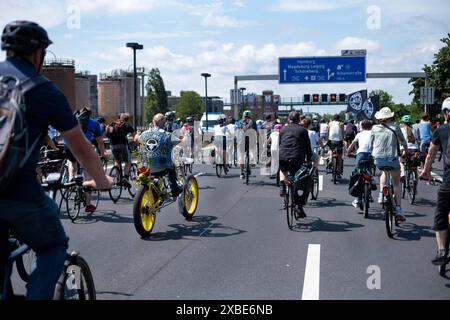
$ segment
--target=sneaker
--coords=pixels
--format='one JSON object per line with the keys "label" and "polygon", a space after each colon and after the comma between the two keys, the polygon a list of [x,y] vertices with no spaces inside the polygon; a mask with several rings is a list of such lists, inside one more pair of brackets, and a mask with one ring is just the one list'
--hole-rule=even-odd
{"label": "sneaker", "polygon": [[397,222],[402,222],[406,221],[406,218],[403,216],[401,207],[400,206],[396,206],[394,210],[395,218]]}
{"label": "sneaker", "polygon": [[378,204],[382,204],[383,202],[383,193],[379,193],[378,200]]}
{"label": "sneaker", "polygon": [[302,206],[300,206],[295,210],[296,212],[296,217],[299,219],[303,219],[307,217],[307,216]]}
{"label": "sneaker", "polygon": [[244,180],[245,179],[245,175],[243,174],[241,174],[240,177],[241,180]]}
{"label": "sneaker", "polygon": [[359,201],[360,200],[356,199],[352,202],[353,207],[357,209],[359,206]]}
{"label": "sneaker", "polygon": [[96,206],[95,206],[91,204],[91,205],[86,206],[85,211],[87,213],[94,213],[96,210],[97,209]]}
{"label": "sneaker", "polygon": [[431,260],[431,263],[435,265],[444,265],[448,262],[446,254],[445,249],[442,249],[437,251],[437,255]]}

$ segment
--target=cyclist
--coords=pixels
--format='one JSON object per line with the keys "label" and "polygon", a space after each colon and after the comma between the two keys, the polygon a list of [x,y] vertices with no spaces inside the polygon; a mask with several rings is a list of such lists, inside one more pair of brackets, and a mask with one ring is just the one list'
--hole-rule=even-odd
{"label": "cyclist", "polygon": [[[356,146],[358,147],[356,154],[356,169],[365,169],[360,165],[361,161],[368,160],[372,160],[372,149],[370,143],[371,137],[372,123],[368,120],[363,120],[361,124],[362,131],[356,135],[353,141],[348,148],[348,154],[351,154]],[[359,205],[359,198],[355,198],[352,204],[357,209]],[[372,181],[372,190],[376,190],[376,185],[374,181]],[[372,168],[370,168],[369,171],[373,176]]]}
{"label": "cyclist", "polygon": [[421,121],[418,126],[418,132],[420,144],[420,151],[428,154],[428,150],[430,146],[431,136],[432,132],[431,128],[431,124],[429,120],[429,116],[428,114],[424,114]]}
{"label": "cyclist", "polygon": [[334,151],[337,153],[337,175],[340,180],[343,172],[343,157],[342,159],[343,151],[343,145],[344,147],[343,138],[343,134],[344,132],[343,125],[340,121],[340,117],[337,113],[333,118],[329,125],[329,142],[330,149],[327,168],[328,170],[331,163],[331,159]]}
{"label": "cyclist", "polygon": [[438,248],[437,255],[430,261],[436,265],[441,265],[446,263],[448,259],[446,255],[445,248],[446,241],[448,234],[448,229],[449,225],[448,216],[450,212],[450,127],[448,123],[450,120],[450,97],[443,101],[442,106],[445,118],[447,123],[442,125],[433,133],[432,141],[428,155],[426,159],[424,170],[420,173],[420,178],[430,181],[431,179],[431,167],[440,148],[443,154],[444,162],[444,171],[443,182],[439,189],[437,199],[437,207],[435,212],[434,225],[434,229],[436,233],[437,246]]}
{"label": "cyclist", "polygon": [[175,121],[175,118],[176,114],[174,111],[170,111],[165,114],[166,122],[164,126],[164,130],[170,133],[174,132],[175,130],[179,129],[179,127]]}
{"label": "cyclist", "polygon": [[[399,157],[401,156],[400,151],[400,146],[403,146],[404,152],[408,151],[407,143],[403,136],[402,132],[399,127],[395,124],[394,119],[395,113],[388,107],[384,107],[375,114],[375,118],[379,120],[379,124],[374,126],[372,129],[370,144],[372,148],[372,155],[375,160],[375,164],[380,170],[384,167],[393,167],[391,174],[393,181],[396,206],[394,211],[395,217],[397,221],[405,221],[405,217],[402,215],[401,200],[400,173],[400,168]],[[378,203],[382,204],[383,194],[383,189],[387,182],[387,178],[383,171],[380,180],[380,190],[378,199]]]}
{"label": "cyclist", "polygon": [[[0,219],[10,224],[14,233],[20,241],[30,246],[37,254],[36,269],[32,272],[27,288],[27,299],[33,299],[48,300],[53,298],[56,283],[62,271],[68,245],[68,239],[58,216],[58,208],[54,202],[45,195],[44,191],[36,179],[36,169],[39,156],[39,147],[36,147],[24,167],[17,172],[14,178],[4,191],[0,193]],[[70,148],[95,181],[86,182],[86,185],[100,189],[110,189],[113,181],[105,176],[99,159],[92,147],[86,140],[65,96],[53,83],[46,83],[25,94],[25,102],[27,107],[26,118],[28,126],[27,134],[30,141],[34,141],[40,137],[43,130],[50,125],[62,133]],[[43,28],[35,23],[27,21],[16,21],[9,24],[4,28],[1,40],[1,48],[6,51],[7,60],[0,63],[0,76],[11,75],[21,80],[38,75],[43,65],[46,49],[52,42]]]}
{"label": "cyclist", "polygon": [[[257,134],[257,127],[255,121],[253,121],[251,115],[251,111],[247,110],[243,112],[243,118],[240,123],[240,128],[243,132],[245,134],[249,129],[253,129]],[[238,155],[240,155],[239,164],[240,162],[240,178],[241,180],[245,179],[244,170],[244,160],[242,159],[243,155],[241,155],[238,151]],[[245,139],[245,151],[246,153],[248,151],[251,155],[251,151],[254,148],[250,148],[249,142],[246,141],[248,139]],[[244,143],[244,137],[241,139],[239,139],[239,143]]]}
{"label": "cyclist", "polygon": [[[286,187],[283,182],[288,173],[295,174],[305,162],[311,162],[313,153],[312,154],[311,145],[308,132],[300,123],[300,115],[298,111],[294,111],[289,114],[289,125],[281,129],[279,138],[280,144],[279,153],[280,177],[281,186],[280,187],[280,196],[284,196],[286,192]],[[296,196],[297,213],[300,218],[305,218],[306,214],[303,208],[305,197],[301,197],[302,199]]]}
{"label": "cyclist", "polygon": [[173,134],[163,129],[167,123],[164,114],[156,114],[153,119],[151,128],[140,135],[135,135],[135,142],[139,143],[143,148],[143,153],[147,159],[147,165],[150,170],[151,174],[168,175],[171,189],[171,196],[175,198],[183,191],[178,185],[176,172],[172,160],[172,151],[174,146],[179,145],[184,145],[188,139],[188,136],[181,139]]}
{"label": "cyclist", "polygon": [[236,128],[236,121],[233,117],[229,116],[227,120],[227,126],[229,134],[227,141],[227,147],[229,161],[227,162],[231,164],[235,161],[234,157],[236,151],[237,152],[236,147],[237,149]]}
{"label": "cyclist", "polygon": [[327,123],[326,119],[322,119],[320,122],[320,138],[325,141],[326,140],[328,139],[329,127]]}
{"label": "cyclist", "polygon": [[[408,149],[409,154],[412,154],[418,151],[418,146],[414,132],[412,126],[412,119],[411,115],[406,115],[402,117],[400,126],[404,139],[407,141]],[[406,155],[400,159],[401,171],[401,180],[404,181],[405,177],[405,166],[406,158],[408,154]],[[401,146],[400,150],[403,150],[403,147]]]}
{"label": "cyclist", "polygon": [[345,129],[345,136],[344,141],[346,149],[348,149],[349,146],[353,141],[354,140],[357,133],[357,128],[355,124],[354,125],[354,120],[350,120],[346,126]]}
{"label": "cyclist", "polygon": [[[302,121],[302,125],[308,130],[309,140],[310,138],[311,149],[313,154],[312,159],[314,166],[314,167],[318,168],[319,162],[319,157],[316,151],[317,151],[319,145],[323,147],[323,142],[320,137],[317,131],[315,131],[319,128],[313,126],[313,121],[309,118],[307,117]],[[312,125],[312,130],[309,129]]]}
{"label": "cyclist", "polygon": [[129,133],[133,136],[135,135],[135,129],[129,124],[129,120],[130,116],[128,113],[123,113],[119,115],[119,119],[107,126],[106,130],[106,134],[110,141],[111,151],[115,162],[115,166],[120,166],[120,163],[125,163],[124,170],[124,179],[123,184],[127,186],[127,187],[131,186],[129,179],[131,166],[131,153],[128,138]]}
{"label": "cyclist", "polygon": [[[93,145],[96,140],[98,147],[100,151],[100,156],[106,159],[108,158],[108,155],[104,145],[103,136],[100,125],[96,120],[91,118],[92,111],[87,107],[85,107],[80,110],[76,111],[75,114],[79,121],[85,136],[88,141]],[[66,145],[66,156],[69,161],[68,169],[69,173],[69,177],[73,179],[75,170],[77,170],[78,164],[77,160],[72,153],[70,149]],[[91,192],[87,191],[85,194],[86,198],[86,204],[85,213],[93,213],[97,210],[96,206],[91,204]],[[85,178],[86,180],[90,180],[91,178],[88,173],[84,172]]]}
{"label": "cyclist", "polygon": [[[227,139],[230,135],[229,130],[228,132],[228,127],[226,124],[226,119],[222,117],[221,116],[218,120],[218,124],[214,127],[215,136],[215,140],[213,141],[217,141],[216,148],[216,154],[220,155],[223,157],[219,160],[223,165],[224,170],[226,173],[229,171],[227,161]],[[222,148],[221,150],[217,150],[218,148]]]}

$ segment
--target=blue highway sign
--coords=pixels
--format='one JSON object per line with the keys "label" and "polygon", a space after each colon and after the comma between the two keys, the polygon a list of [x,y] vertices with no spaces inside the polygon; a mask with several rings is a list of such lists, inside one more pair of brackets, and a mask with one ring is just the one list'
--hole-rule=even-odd
{"label": "blue highway sign", "polygon": [[361,82],[366,82],[366,56],[336,56],[334,57],[301,57],[279,58],[279,83],[284,84],[303,83],[307,84],[320,83],[338,83]]}

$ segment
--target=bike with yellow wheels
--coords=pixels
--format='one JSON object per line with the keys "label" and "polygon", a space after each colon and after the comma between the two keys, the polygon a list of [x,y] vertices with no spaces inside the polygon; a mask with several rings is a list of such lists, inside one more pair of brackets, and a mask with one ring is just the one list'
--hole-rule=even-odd
{"label": "bike with yellow wheels", "polygon": [[145,238],[150,236],[155,225],[156,216],[164,208],[178,201],[179,212],[188,220],[192,219],[196,212],[199,199],[199,192],[198,183],[194,175],[186,176],[183,170],[177,170],[178,182],[183,191],[177,198],[171,196],[168,178],[165,172],[157,173],[151,173],[149,168],[143,167],[138,169],[138,176],[137,183],[139,187],[134,201],[133,212],[134,225],[138,234]]}

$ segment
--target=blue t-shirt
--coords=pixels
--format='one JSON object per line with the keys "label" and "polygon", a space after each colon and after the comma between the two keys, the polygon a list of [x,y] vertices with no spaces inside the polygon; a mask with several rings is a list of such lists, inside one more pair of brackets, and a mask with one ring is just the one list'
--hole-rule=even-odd
{"label": "blue t-shirt", "polygon": [[103,132],[101,127],[99,123],[95,120],[90,118],[87,124],[87,130],[88,131],[84,132],[87,140],[91,142],[93,142],[95,138],[103,136]]}
{"label": "blue t-shirt", "polygon": [[[0,193],[0,199],[21,202],[29,202],[40,203],[45,196],[44,191],[38,181],[36,172],[37,164],[39,160],[39,151],[50,125],[60,132],[64,132],[72,129],[78,125],[78,121],[72,113],[69,103],[63,93],[52,83],[47,83],[39,87],[28,92],[25,96],[25,102],[27,107],[26,114],[26,118],[28,125],[28,136],[31,143],[35,141],[41,133],[41,140],[22,169],[19,169],[12,182],[4,192]],[[13,58],[9,58],[5,61],[0,63],[0,76],[7,75],[14,76],[21,80],[38,75],[32,64],[26,61]]]}
{"label": "blue t-shirt", "polygon": [[431,132],[430,123],[428,122],[423,122],[419,124],[419,128],[420,140],[422,142],[430,142],[431,138]]}

